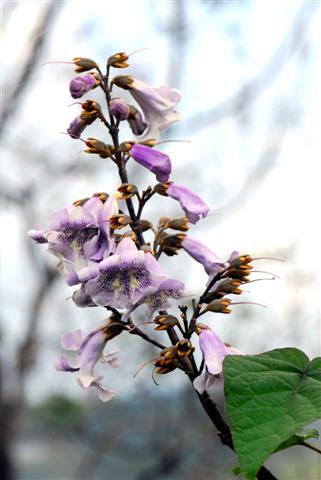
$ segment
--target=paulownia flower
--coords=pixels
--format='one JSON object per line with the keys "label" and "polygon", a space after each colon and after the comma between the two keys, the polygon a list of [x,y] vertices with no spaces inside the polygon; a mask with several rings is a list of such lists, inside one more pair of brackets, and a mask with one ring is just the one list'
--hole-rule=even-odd
{"label": "paulownia flower", "polygon": [[127,89],[142,109],[147,127],[145,134],[148,138],[152,138],[158,140],[161,132],[175,122],[181,120],[182,115],[178,112],[174,108],[181,98],[179,91],[163,86],[154,89],[145,83],[130,76],[118,76],[113,79],[113,83],[122,88]]}
{"label": "paulownia flower", "polygon": [[116,249],[114,254],[105,259],[99,263],[99,275],[85,284],[85,293],[98,305],[124,309],[132,311],[140,305],[146,302],[149,311],[166,308],[168,301],[168,297],[172,297],[177,298],[182,296],[183,284],[175,280],[166,278],[158,262],[151,253],[145,253],[141,250],[138,250],[134,242],[128,236],[121,240]]}
{"label": "paulownia flower", "polygon": [[166,194],[179,202],[187,217],[190,223],[196,224],[200,219],[201,217],[205,217],[208,215],[209,209],[208,205],[195,193],[186,187],[185,186],[173,183],[171,183],[166,187]]}
{"label": "paulownia flower", "polygon": [[130,150],[130,154],[135,161],[149,170],[155,174],[158,181],[164,183],[168,181],[171,171],[171,162],[169,157],[165,154],[161,152],[147,146],[138,144],[134,144]]}
{"label": "paulownia flower", "polygon": [[55,366],[56,370],[70,372],[77,372],[77,378],[79,385],[83,388],[96,388],[99,398],[103,401],[110,401],[116,393],[111,390],[107,389],[101,385],[102,376],[95,376],[94,369],[98,361],[109,364],[113,368],[118,367],[120,362],[116,354],[119,350],[115,349],[111,350],[108,354],[104,355],[103,352],[107,342],[107,335],[104,331],[105,324],[103,324],[91,332],[83,339],[80,330],[68,332],[61,337],[61,347],[66,350],[71,350],[76,352],[76,360],[74,365],[70,365],[65,355],[61,354],[55,362]]}
{"label": "paulownia flower", "polygon": [[76,77],[71,80],[69,87],[70,92],[71,96],[75,99],[81,98],[84,94],[96,87],[99,84],[93,74],[87,74],[85,75]]}
{"label": "paulownia flower", "polygon": [[224,358],[228,355],[243,355],[243,353],[236,349],[226,345],[224,343],[215,332],[205,325],[199,324],[197,330],[199,333],[199,344],[202,351],[205,364],[205,371],[194,380],[193,384],[195,389],[201,394],[211,386],[220,386],[223,380],[222,373]]}
{"label": "paulownia flower", "polygon": [[118,212],[117,202],[115,196],[111,195],[104,204],[98,197],[93,197],[86,201],[83,206],[73,206],[69,209],[63,209],[50,216],[48,230],[29,230],[28,236],[39,243],[48,243],[49,251],[55,255],[60,259],[60,267],[64,275],[68,285],[75,285],[81,282],[85,282],[98,274],[97,262],[101,261],[104,257],[113,251],[114,247],[114,241],[109,232],[109,225],[108,218]]}
{"label": "paulownia flower", "polygon": [[222,260],[215,254],[206,246],[199,241],[188,236],[185,236],[184,240],[181,243],[182,248],[193,258],[198,262],[202,264],[207,274],[211,275],[222,269],[226,268],[228,264]]}

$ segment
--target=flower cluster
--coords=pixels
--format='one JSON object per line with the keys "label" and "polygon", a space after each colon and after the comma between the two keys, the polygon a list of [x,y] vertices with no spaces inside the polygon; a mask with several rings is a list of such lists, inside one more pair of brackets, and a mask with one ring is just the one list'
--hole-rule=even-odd
{"label": "flower cluster", "polygon": [[[106,345],[115,337],[125,332],[137,335],[161,348],[160,356],[153,360],[156,373],[165,374],[178,368],[194,379],[194,386],[201,395],[211,386],[219,384],[222,379],[223,360],[226,355],[241,353],[223,342],[210,327],[198,322],[199,317],[207,313],[230,313],[231,299],[226,296],[242,294],[241,285],[248,282],[252,267],[252,257],[234,252],[225,262],[207,247],[186,232],[209,213],[209,207],[198,195],[187,187],[171,181],[172,163],[169,156],[155,148],[163,131],[182,117],[175,109],[180,99],[180,92],[164,86],[153,88],[130,75],[118,75],[110,80],[111,69],[128,68],[128,55],[122,52],[111,56],[107,62],[107,69],[104,74],[94,60],[79,57],[74,59],[75,72],[85,74],[74,78],[70,81],[70,95],[77,99],[97,88],[104,92],[107,103],[105,111],[95,100],[87,99],[81,105],[81,112],[71,123],[67,131],[71,138],[78,139],[93,122],[100,120],[109,133],[109,144],[95,138],[82,139],[86,145],[85,153],[94,154],[117,166],[120,177],[120,184],[116,191],[109,194],[102,192],[93,194],[90,198],[75,201],[69,208],[64,208],[50,216],[47,229],[34,228],[27,233],[36,242],[48,245],[48,250],[58,258],[58,267],[69,286],[78,286],[72,295],[75,305],[82,308],[101,307],[110,312],[110,316],[83,338],[80,329],[64,334],[61,341],[62,348],[76,352],[75,362],[70,364],[65,355],[61,354],[55,364],[57,370],[76,373],[78,382],[82,388],[94,387],[103,401],[111,400],[115,393],[103,386],[101,376],[95,374],[94,369],[99,361],[116,368],[120,363],[115,349],[103,354]],[[188,305],[179,305],[180,318],[167,312],[171,305],[171,299],[181,300],[186,294],[184,284],[178,279],[168,278],[159,263],[160,255],[175,256],[182,250],[203,266],[209,278],[199,299],[193,299],[191,315]],[[155,195],[160,198],[167,196],[178,202],[182,210],[182,217],[174,218],[161,216],[157,225],[142,217],[145,205]],[[157,183],[141,191],[138,186],[129,183],[126,166],[129,161],[135,162],[155,175]],[[170,346],[164,346],[134,323],[135,311],[142,306],[145,324],[153,324],[156,330],[169,334]],[[204,360],[204,369],[197,367],[193,355],[194,349],[191,339],[194,334],[199,334],[199,344]],[[121,122],[127,122],[135,137],[132,141],[121,142],[118,135]],[[136,104],[128,104],[121,96],[121,90],[127,90]],[[116,86],[120,90],[113,97]]]}

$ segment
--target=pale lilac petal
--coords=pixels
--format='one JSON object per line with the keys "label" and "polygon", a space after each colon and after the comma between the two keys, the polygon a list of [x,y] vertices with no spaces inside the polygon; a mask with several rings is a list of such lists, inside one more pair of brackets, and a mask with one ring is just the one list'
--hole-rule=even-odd
{"label": "pale lilac petal", "polygon": [[87,342],[85,339],[78,352],[77,358],[79,367],[79,371],[78,378],[81,383],[84,387],[89,387],[96,377],[93,372],[94,367],[99,360],[102,354],[102,352],[106,344],[106,335],[102,330],[98,330]]}
{"label": "pale lilac petal", "polygon": [[103,387],[99,381],[94,381],[91,385],[91,387],[93,387],[96,389],[99,399],[104,402],[110,401],[115,395],[115,392],[104,387]]}
{"label": "pale lilac petal", "polygon": [[46,237],[46,231],[44,230],[39,229],[35,228],[36,229],[30,229],[27,233],[28,237],[40,244],[45,243],[49,242],[48,241]]}
{"label": "pale lilac petal", "polygon": [[167,187],[166,193],[172,198],[179,202],[186,215],[191,223],[195,224],[199,221],[201,217],[206,217],[209,211],[209,208],[205,202],[195,193],[190,190],[186,187],[182,185],[172,183]]}
{"label": "pale lilac petal", "polygon": [[72,367],[69,363],[65,356],[62,354],[55,360],[54,364],[54,368],[59,371],[74,372],[78,371],[78,368],[76,367]]}
{"label": "pale lilac petal", "polygon": [[193,384],[194,387],[197,392],[201,395],[205,392],[206,387],[206,383],[207,375],[205,371],[203,373],[194,379]]}
{"label": "pale lilac petal", "polygon": [[54,213],[49,216],[48,227],[49,230],[53,230],[58,231],[65,227],[69,225],[69,215],[68,210],[64,208]]}
{"label": "pale lilac petal", "polygon": [[78,276],[81,283],[85,283],[90,280],[96,278],[99,274],[100,272],[98,263],[90,262],[87,266],[83,268],[78,272]]}
{"label": "pale lilac petal", "polygon": [[92,197],[85,202],[83,206],[83,208],[84,208],[90,212],[90,213],[94,218],[96,224],[98,221],[101,210],[105,207],[103,203],[98,196],[96,197]]}
{"label": "pale lilac petal", "polygon": [[64,350],[78,350],[82,342],[82,336],[81,331],[82,330],[78,329],[77,330],[65,333],[61,338],[61,345]]}
{"label": "pale lilac petal", "polygon": [[158,181],[165,184],[168,180],[172,169],[171,164],[170,158],[166,154],[144,145],[134,144],[131,149],[130,153],[132,157],[135,161],[149,170],[155,174]]}
{"label": "pale lilac petal", "polygon": [[187,235],[181,243],[181,245],[183,248],[190,256],[203,265],[205,270],[208,275],[213,274],[211,273],[216,272],[221,268],[225,268],[226,264],[207,247],[199,241],[188,236]]}
{"label": "pale lilac petal", "polygon": [[75,305],[81,308],[89,307],[93,307],[98,306],[93,301],[91,297],[85,292],[85,288],[83,284],[78,290],[74,292],[72,298]]}
{"label": "pale lilac petal", "polygon": [[75,227],[78,228],[84,227],[95,224],[95,219],[93,215],[85,208],[80,206],[76,206],[71,209],[69,216],[70,225]]}
{"label": "pale lilac petal", "polygon": [[72,98],[76,99],[80,98],[86,93],[97,86],[97,82],[95,78],[92,74],[85,74],[87,75],[80,76],[73,78],[70,82],[69,88]]}

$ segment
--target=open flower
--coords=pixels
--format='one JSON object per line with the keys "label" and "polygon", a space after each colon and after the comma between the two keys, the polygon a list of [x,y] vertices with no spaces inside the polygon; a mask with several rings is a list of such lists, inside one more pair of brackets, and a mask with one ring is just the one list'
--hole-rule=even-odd
{"label": "open flower", "polygon": [[224,343],[215,332],[205,325],[198,324],[197,331],[199,334],[199,344],[202,351],[205,365],[205,371],[194,380],[193,384],[198,393],[202,394],[211,386],[218,386],[222,384],[223,377],[222,376],[223,364],[224,358],[228,355],[243,355],[243,353],[236,349],[226,345]]}
{"label": "open flower", "polygon": [[132,96],[140,106],[143,112],[147,129],[144,135],[157,140],[160,136],[160,132],[168,127],[175,122],[181,120],[182,116],[174,108],[181,98],[179,91],[163,86],[154,89],[145,83],[130,76],[118,76],[113,79],[113,81],[116,85],[129,91]]}
{"label": "open flower", "polygon": [[76,77],[71,80],[69,87],[70,92],[71,96],[75,99],[81,98],[83,95],[97,86],[99,82],[98,82],[93,74],[87,74],[85,75]]}
{"label": "open flower", "polygon": [[69,209],[63,209],[50,216],[48,230],[37,230],[33,229],[28,232],[28,236],[39,243],[48,243],[49,251],[58,257],[60,261],[60,268],[64,275],[68,285],[74,285],[94,277],[98,272],[96,263],[102,260],[104,256],[110,254],[114,247],[114,243],[109,231],[109,225],[108,218],[118,211],[117,202],[114,196],[110,196],[104,204],[98,197],[93,197],[88,200],[81,206],[73,206]]}
{"label": "open flower", "polygon": [[99,267],[99,275],[85,284],[85,293],[98,305],[124,309],[132,311],[143,303],[147,303],[152,311],[156,305],[162,308],[167,304],[167,297],[176,297],[183,288],[185,286],[180,282],[166,278],[157,261],[150,252],[145,253],[141,250],[138,250],[134,242],[129,237],[125,237],[119,243],[114,254],[100,262]]}
{"label": "open flower", "polygon": [[167,195],[179,202],[187,217],[190,223],[196,224],[200,219],[201,217],[205,217],[208,215],[209,209],[208,205],[195,193],[186,187],[185,186],[173,183],[171,183],[165,186],[165,191]]}
{"label": "open flower", "polygon": [[64,334],[61,339],[61,344],[64,350],[72,350],[76,352],[76,360],[74,365],[70,365],[65,355],[61,354],[55,361],[55,366],[56,370],[70,372],[78,372],[77,377],[79,385],[83,388],[96,388],[99,398],[103,401],[111,400],[116,393],[111,390],[107,389],[101,385],[102,376],[96,376],[94,372],[94,368],[98,361],[109,364],[111,367],[115,368],[119,366],[119,360],[116,354],[119,351],[116,349],[112,350],[106,355],[102,354],[106,345],[108,336],[104,330],[105,324],[103,324],[91,332],[83,339],[81,334],[81,330],[78,330]]}
{"label": "open flower", "polygon": [[135,161],[149,170],[155,174],[158,181],[164,183],[168,181],[171,171],[171,162],[169,157],[165,154],[159,151],[144,145],[134,144],[130,150],[130,154]]}
{"label": "open flower", "polygon": [[217,256],[207,247],[199,241],[188,236],[185,236],[184,240],[181,243],[182,248],[193,258],[198,262],[202,264],[207,274],[211,275],[222,269],[226,268],[228,264],[223,261]]}

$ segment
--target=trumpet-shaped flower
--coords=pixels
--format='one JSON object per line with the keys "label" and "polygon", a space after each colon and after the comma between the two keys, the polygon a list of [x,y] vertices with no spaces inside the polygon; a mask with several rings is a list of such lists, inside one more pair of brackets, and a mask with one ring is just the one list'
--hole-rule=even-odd
{"label": "trumpet-shaped flower", "polygon": [[225,345],[216,333],[206,326],[199,326],[200,331],[199,338],[199,344],[203,355],[205,366],[205,371],[194,380],[193,384],[196,390],[201,394],[211,386],[218,386],[222,384],[222,374],[224,358],[228,355],[242,355],[242,352],[234,348]]}
{"label": "trumpet-shaped flower", "polygon": [[131,311],[143,303],[149,304],[149,310],[153,310],[157,307],[162,308],[167,304],[168,297],[172,297],[181,296],[181,291],[184,286],[181,282],[166,278],[157,261],[151,253],[145,253],[141,250],[138,250],[135,244],[129,237],[125,237],[119,243],[114,254],[100,262],[99,267],[99,275],[85,284],[85,292],[97,305],[108,306],[115,308],[127,309]]}
{"label": "trumpet-shaped flower", "polygon": [[164,183],[168,181],[171,171],[171,162],[169,157],[165,154],[161,152],[147,146],[138,144],[134,144],[131,148],[130,153],[132,157],[135,161],[149,170],[155,174],[158,181]]}
{"label": "trumpet-shaped flower", "polygon": [[180,243],[183,248],[190,256],[203,265],[205,270],[208,275],[212,275],[221,269],[224,269],[228,264],[223,261],[218,257],[207,247],[199,241],[192,238],[188,236],[185,236],[184,240]]}
{"label": "trumpet-shaped flower", "polygon": [[82,337],[81,330],[78,330],[64,334],[61,339],[61,344],[64,350],[72,350],[76,352],[76,360],[74,365],[71,365],[63,353],[57,358],[54,365],[56,370],[70,372],[77,372],[77,378],[79,385],[83,388],[88,388],[92,387],[97,389],[98,396],[103,401],[111,400],[116,393],[111,390],[107,389],[101,385],[102,376],[95,376],[94,369],[98,361],[108,364],[114,368],[119,367],[119,360],[116,354],[119,350],[115,349],[104,355],[103,352],[107,342],[107,336],[104,330],[105,323],[100,326],[91,332],[83,339]]}
{"label": "trumpet-shaped flower", "polygon": [[27,235],[39,243],[48,243],[49,251],[58,257],[60,261],[60,268],[64,274],[67,285],[74,285],[94,277],[98,272],[96,263],[100,261],[113,250],[113,240],[109,232],[109,225],[108,218],[118,211],[117,203],[114,196],[110,196],[104,204],[98,197],[93,197],[86,201],[83,206],[74,206],[69,209],[63,209],[53,214],[49,220],[49,225],[47,230],[30,230]]}
{"label": "trumpet-shaped flower", "polygon": [[205,217],[208,215],[209,209],[208,205],[195,193],[183,185],[179,185],[174,183],[170,183],[166,188],[166,194],[179,202],[187,217],[190,223],[196,224],[200,219],[201,217]]}
{"label": "trumpet-shaped flower", "polygon": [[152,138],[158,140],[161,132],[175,122],[181,120],[182,115],[178,112],[174,108],[180,100],[181,96],[179,91],[170,88],[166,86],[162,86],[154,89],[145,83],[130,76],[118,76],[113,79],[113,83],[122,88],[127,89],[142,109],[147,127],[145,134],[148,138]]}

